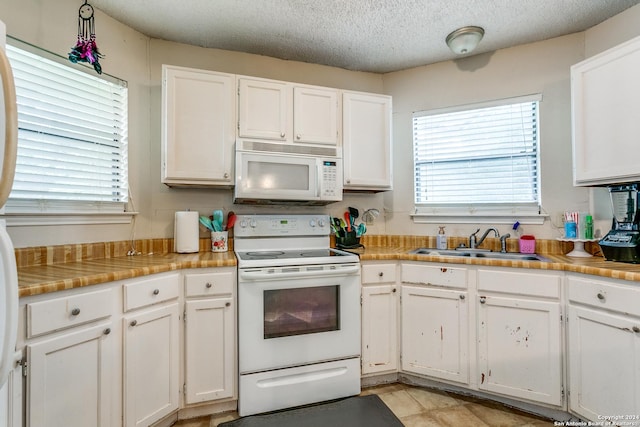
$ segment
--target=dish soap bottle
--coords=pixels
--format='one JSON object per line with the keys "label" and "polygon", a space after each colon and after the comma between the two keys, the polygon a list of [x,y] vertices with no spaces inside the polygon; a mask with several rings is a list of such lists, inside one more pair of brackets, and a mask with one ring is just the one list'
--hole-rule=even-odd
{"label": "dish soap bottle", "polygon": [[448,246],[447,243],[447,237],[445,233],[445,226],[439,226],[439,231],[437,237],[436,245],[437,249],[439,249],[446,250]]}

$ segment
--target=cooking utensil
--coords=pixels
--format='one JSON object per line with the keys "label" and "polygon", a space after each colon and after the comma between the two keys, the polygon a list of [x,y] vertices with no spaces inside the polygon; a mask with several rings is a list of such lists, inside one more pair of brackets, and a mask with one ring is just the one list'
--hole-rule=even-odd
{"label": "cooking utensil", "polygon": [[360,237],[366,233],[366,226],[364,223],[360,223],[356,228],[356,237]]}
{"label": "cooking utensil", "polygon": [[233,227],[236,221],[237,216],[236,216],[234,212],[230,211],[228,214],[227,221],[226,230],[234,229],[233,228]]}
{"label": "cooking utensil", "polygon": [[211,231],[215,231],[212,222],[208,217],[204,216],[200,216],[199,219],[200,224],[201,224],[209,230]]}
{"label": "cooking utensil", "polygon": [[348,207],[349,214],[354,218],[354,222],[355,222],[355,218],[356,220],[359,216],[359,212],[358,209],[352,207]]}
{"label": "cooking utensil", "polygon": [[223,214],[222,210],[214,210],[213,213],[213,219],[212,223],[214,230],[215,231],[220,232],[218,231],[223,231]]}
{"label": "cooking utensil", "polygon": [[349,212],[345,212],[344,215],[344,217],[346,225],[347,232],[351,232],[351,217]]}

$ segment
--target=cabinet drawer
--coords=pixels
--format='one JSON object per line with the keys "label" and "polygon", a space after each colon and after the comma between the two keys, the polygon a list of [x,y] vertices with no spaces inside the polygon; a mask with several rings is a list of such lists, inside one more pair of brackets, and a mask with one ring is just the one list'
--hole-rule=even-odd
{"label": "cabinet drawer", "polygon": [[233,293],[233,291],[235,280],[235,275],[234,271],[223,271],[225,272],[205,273],[191,273],[185,275],[185,295],[188,297],[208,296],[219,295],[228,295]]}
{"label": "cabinet drawer", "polygon": [[396,263],[390,264],[362,264],[362,275],[361,279],[363,284],[391,283],[396,281]]}
{"label": "cabinet drawer", "polygon": [[640,299],[640,285],[634,284],[624,285],[578,277],[570,277],[568,279],[568,298],[570,302],[583,304],[603,309],[620,312],[631,315],[640,316],[640,308],[637,303]]}
{"label": "cabinet drawer", "polygon": [[171,300],[178,298],[179,292],[179,273],[157,277],[151,276],[145,279],[130,282],[123,285],[124,291],[124,311],[128,311],[142,307]]}
{"label": "cabinet drawer", "polygon": [[27,334],[28,338],[108,317],[111,315],[112,301],[112,292],[110,288],[98,291],[90,292],[26,304],[27,322]]}
{"label": "cabinet drawer", "polygon": [[466,289],[468,285],[467,274],[468,276],[468,269],[452,267],[448,265],[438,265],[402,264],[402,283],[409,283],[437,286],[460,288]]}
{"label": "cabinet drawer", "polygon": [[560,299],[561,283],[562,276],[535,272],[525,272],[498,270],[486,270],[482,269],[478,271],[478,290],[505,293],[553,298]]}

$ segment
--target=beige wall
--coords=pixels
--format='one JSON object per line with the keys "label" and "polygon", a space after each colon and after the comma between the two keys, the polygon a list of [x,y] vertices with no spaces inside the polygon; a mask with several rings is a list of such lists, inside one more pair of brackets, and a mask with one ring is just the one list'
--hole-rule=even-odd
{"label": "beige wall", "polygon": [[[218,208],[240,212],[290,212],[291,208],[257,208],[232,205],[231,190],[170,189],[160,183],[160,67],[162,63],[347,89],[392,94],[393,100],[395,191],[377,194],[347,195],[344,201],[324,208],[304,208],[299,212],[324,212],[338,216],[346,206],[385,209],[384,215],[370,228],[370,233],[433,234],[438,229],[433,225],[414,225],[409,216],[412,209],[411,152],[411,115],[413,111],[542,92],[541,115],[541,174],[543,207],[552,215],[565,209],[588,209],[591,205],[590,190],[573,188],[571,184],[571,150],[569,66],[588,56],[634,36],[640,26],[639,5],[586,32],[458,60],[383,75],[354,72],[336,68],[213,49],[206,49],[149,38],[96,11],[97,45],[106,56],[101,61],[105,72],[129,81],[129,179],[134,207],[139,213],[133,225],[98,225],[10,227],[9,232],[17,247],[62,243],[103,241],[172,236],[173,211],[189,208],[205,212]],[[64,56],[75,43],[79,2],[68,0],[5,0],[0,3],[0,19],[6,23],[8,34]],[[548,220],[543,226],[526,226],[524,230],[545,238],[557,236],[554,228]],[[451,225],[447,227],[449,234],[467,234],[473,225]],[[499,225],[500,232],[508,231],[510,226]]]}

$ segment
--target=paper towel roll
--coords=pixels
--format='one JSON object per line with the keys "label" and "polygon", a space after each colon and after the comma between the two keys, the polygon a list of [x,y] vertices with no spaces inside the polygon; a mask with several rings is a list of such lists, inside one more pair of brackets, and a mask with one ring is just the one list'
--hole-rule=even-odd
{"label": "paper towel roll", "polygon": [[199,213],[196,211],[175,211],[174,234],[174,251],[178,253],[193,253],[199,251]]}

